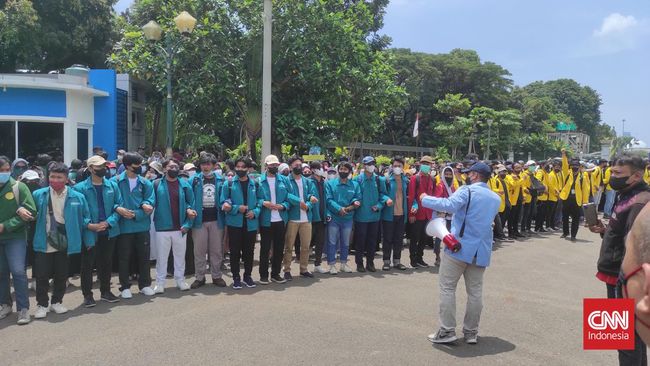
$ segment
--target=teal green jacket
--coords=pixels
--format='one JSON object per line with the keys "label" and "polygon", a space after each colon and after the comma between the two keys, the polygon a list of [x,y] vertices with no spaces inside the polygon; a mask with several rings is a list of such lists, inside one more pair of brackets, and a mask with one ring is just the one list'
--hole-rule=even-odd
{"label": "teal green jacket", "polygon": [[[389,190],[387,195],[393,202],[395,205],[396,191],[397,185],[396,180],[401,178],[402,184],[402,193],[404,220],[406,222],[408,218],[408,197],[407,192],[409,183],[409,179],[404,175],[391,175],[387,178],[381,178],[381,183]],[[392,207],[385,206],[382,212],[382,220],[387,221],[393,221],[394,211],[394,204]]]}
{"label": "teal green jacket", "polygon": [[356,201],[361,201],[361,193],[358,183],[352,179],[348,179],[347,183],[342,183],[338,177],[337,179],[328,180],[325,186],[328,213],[332,218],[333,221],[340,222],[347,222],[352,220],[354,216],[354,211],[348,213],[344,216],[340,216],[339,213],[342,208],[352,205]]}
{"label": "teal green jacket", "polygon": [[384,207],[386,200],[388,199],[385,182],[382,182],[381,177],[373,173],[371,177],[367,177],[365,173],[362,173],[354,179],[359,184],[361,195],[361,206],[355,211],[354,220],[357,222],[375,222],[380,220],[381,216],[381,212]]}
{"label": "teal green jacket", "polygon": [[[96,234],[86,228],[92,221],[87,201],[84,195],[68,187],[64,208],[65,229],[68,242],[68,254],[73,254],[80,253],[82,246],[89,247],[94,247],[96,240]],[[35,191],[33,195],[38,212],[36,218],[33,245],[34,251],[38,252],[45,253],[47,249],[47,220],[46,216],[50,214],[48,206],[50,194],[50,188],[46,187]]]}
{"label": "teal green jacket", "polygon": [[[280,174],[276,174],[275,194],[276,198],[276,204],[282,205],[285,209],[280,210],[279,213],[284,223],[286,224],[288,220],[288,212],[291,208],[291,204],[289,200],[289,196],[292,192],[292,186],[290,183],[288,178]],[[260,190],[262,191],[263,201],[271,201],[271,193],[269,184],[267,174],[263,174],[260,178]],[[260,225],[263,227],[270,227],[271,223],[271,210],[262,206],[260,216]]]}
{"label": "teal green jacket", "polygon": [[[194,206],[198,216],[194,219],[193,228],[200,228],[203,223],[203,187],[204,175],[200,172],[190,177],[188,184],[192,185],[192,190],[194,194],[194,199],[195,201]],[[215,200],[217,215],[217,226],[222,229],[225,227],[225,214],[220,208],[219,201],[223,187],[224,181],[223,177],[215,173],[214,172],[215,180]]]}
{"label": "teal green jacket", "polygon": [[137,184],[133,191],[131,191],[129,181],[125,171],[121,174],[113,178],[119,189],[122,197],[124,208],[134,211],[135,215],[134,219],[126,219],[121,216],[120,223],[120,233],[124,234],[144,232],[150,230],[151,223],[151,219],[150,215],[146,214],[141,206],[145,204],[155,207],[155,195],[152,183],[146,179],[140,176],[137,177]]}
{"label": "teal green jacket", "polygon": [[[230,211],[226,213],[226,225],[240,228],[243,227],[244,219],[246,220],[247,231],[257,231],[259,226],[259,218],[264,199],[262,191],[256,181],[249,176],[248,183],[247,202],[244,202],[243,193],[241,189],[241,185],[238,178],[234,177],[232,179],[225,182],[223,187],[219,206],[221,206],[228,201],[232,207]],[[243,205],[248,206],[248,210],[254,213],[254,219],[246,219],[243,214],[239,212],[239,207]]]}
{"label": "teal green jacket", "polygon": [[[321,216],[327,216],[327,209],[326,205],[325,198],[320,195],[318,187],[319,182],[318,182],[313,178],[309,178],[312,185],[313,191],[313,195],[320,201],[317,203],[312,205],[311,216],[311,222],[318,222],[325,221],[326,223],[326,218]],[[324,180],[319,183],[323,185],[323,196],[325,195],[325,189],[324,185],[326,184],[326,180]],[[325,205],[323,215],[321,215],[321,205]]]}
{"label": "teal green jacket", "polygon": [[[174,229],[173,224],[168,186],[166,176],[162,176],[164,177],[153,182],[155,197],[154,225],[156,231],[164,231]],[[194,205],[194,194],[188,182],[178,178],[179,186],[179,219],[182,229],[188,230],[192,228],[193,220],[188,217],[186,213],[187,209],[193,209]]]}
{"label": "teal green jacket", "polygon": [[[292,192],[289,196],[289,200],[291,204],[291,207],[289,211],[289,221],[300,221],[300,205],[299,188],[297,184],[291,173],[288,178],[292,188]],[[304,202],[308,208],[307,211],[307,217],[309,222],[313,221],[312,220],[312,204],[310,201],[311,197],[314,197],[314,188],[311,179],[302,176],[301,181],[302,181]]]}
{"label": "teal green jacket", "polygon": [[[103,192],[104,208],[106,216],[106,221],[109,225],[108,235],[110,239],[120,234],[120,221],[121,217],[115,210],[123,205],[121,193],[117,186],[117,183],[103,178]],[[75,190],[84,195],[89,207],[92,223],[99,223],[99,211],[96,191],[92,183],[92,178],[90,177],[83,181],[73,186]],[[98,234],[93,232],[95,236]]]}

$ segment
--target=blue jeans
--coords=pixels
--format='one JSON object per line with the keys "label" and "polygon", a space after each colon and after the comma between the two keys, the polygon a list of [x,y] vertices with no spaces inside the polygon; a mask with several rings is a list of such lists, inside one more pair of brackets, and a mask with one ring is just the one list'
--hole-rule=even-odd
{"label": "blue jeans", "polygon": [[327,246],[327,250],[328,264],[333,266],[336,262],[336,256],[337,244],[340,244],[340,259],[341,263],[347,263],[349,248],[350,237],[352,231],[353,221],[351,220],[343,222],[339,222],[332,220],[327,226],[327,237],[328,241]]}
{"label": "blue jeans", "polygon": [[605,192],[605,202],[604,211],[605,215],[610,216],[612,215],[612,212],[616,195],[616,191],[614,190],[610,190]]}
{"label": "blue jeans", "polygon": [[0,240],[0,303],[7,304],[11,304],[9,273],[11,273],[13,280],[16,302],[17,311],[24,309],[29,309],[28,288],[28,284],[26,272],[26,251],[27,245],[25,239],[12,239],[8,240]]}

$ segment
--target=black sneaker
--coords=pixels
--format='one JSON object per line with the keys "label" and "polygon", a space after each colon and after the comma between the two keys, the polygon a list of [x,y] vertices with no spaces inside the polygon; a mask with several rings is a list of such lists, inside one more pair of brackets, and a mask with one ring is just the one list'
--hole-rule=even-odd
{"label": "black sneaker", "polygon": [[85,297],[82,305],[86,308],[91,308],[96,306],[96,303],[92,295]]}
{"label": "black sneaker", "polygon": [[435,267],[440,266],[441,259],[438,255],[438,257],[436,257],[434,264]]}
{"label": "black sneaker", "polygon": [[196,280],[191,284],[190,288],[193,289],[197,289],[205,285],[206,281],[205,279],[203,280]]}
{"label": "black sneaker", "polygon": [[559,237],[561,238],[565,238],[569,235],[568,234],[564,234],[564,233]]}
{"label": "black sneaker", "polygon": [[422,260],[421,259],[418,263],[418,265],[422,268],[427,268],[430,266],[427,263]]}
{"label": "black sneaker", "polygon": [[213,284],[218,287],[223,287],[221,288],[227,287],[226,281],[221,278],[215,279],[213,277],[212,282]]}
{"label": "black sneaker", "polygon": [[249,288],[255,288],[256,286],[255,282],[254,282],[250,276],[245,276],[243,281],[245,285]]}
{"label": "black sneaker", "polygon": [[390,271],[391,269],[391,268],[390,264],[385,264],[382,266],[382,270],[385,271]]}
{"label": "black sneaker", "polygon": [[411,261],[410,265],[413,269],[417,269],[421,267],[419,265],[417,262]]}
{"label": "black sneaker", "polygon": [[576,242],[577,240],[575,236],[572,236],[570,239],[571,242]]}
{"label": "black sneaker", "polygon": [[258,282],[262,285],[268,285],[270,283],[268,277],[261,277],[259,281]]}
{"label": "black sneaker", "polygon": [[301,271],[300,276],[307,278],[313,278],[314,276],[311,272],[307,271],[306,272],[302,272]]}
{"label": "black sneaker", "polygon": [[271,278],[272,282],[279,283],[279,284],[283,284],[287,282],[288,281],[279,275],[272,275]]}
{"label": "black sneaker", "polygon": [[368,263],[366,267],[366,270],[370,272],[376,272],[376,271],[375,267],[373,263]]}
{"label": "black sneaker", "polygon": [[120,301],[121,300],[110,292],[107,293],[103,294],[102,293],[100,300],[103,301],[111,303],[115,303]]}
{"label": "black sneaker", "polygon": [[240,279],[239,278],[235,278],[233,281],[233,286],[232,284],[233,289],[238,290],[242,289],[242,283]]}
{"label": "black sneaker", "polygon": [[401,271],[405,271],[407,268],[406,266],[400,263],[401,264],[394,265],[394,269],[395,268]]}
{"label": "black sneaker", "polygon": [[287,281],[292,281],[293,279],[293,278],[290,272],[285,272],[284,275],[284,279]]}
{"label": "black sneaker", "polygon": [[357,264],[357,272],[363,273],[367,271],[366,270],[363,265],[364,264]]}

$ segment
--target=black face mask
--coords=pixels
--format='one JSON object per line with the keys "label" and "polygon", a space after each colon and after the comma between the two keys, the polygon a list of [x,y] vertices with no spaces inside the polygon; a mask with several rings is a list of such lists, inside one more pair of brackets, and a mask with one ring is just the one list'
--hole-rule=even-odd
{"label": "black face mask", "polygon": [[310,173],[305,173],[307,174],[303,174],[303,176],[308,178],[312,176],[312,174]]}
{"label": "black face mask", "polygon": [[268,167],[268,173],[273,174],[271,175],[276,175],[278,172],[278,167]]}
{"label": "black face mask", "polygon": [[175,169],[171,169],[167,171],[167,175],[171,178],[177,178],[179,174],[179,170]]}
{"label": "black face mask", "polygon": [[236,170],[236,173],[238,177],[242,178],[246,176],[248,172],[247,170]]}
{"label": "black face mask", "polygon": [[131,166],[130,169],[131,172],[135,174],[140,174],[142,170],[142,167],[140,166]]}
{"label": "black face mask", "polygon": [[629,176],[625,177],[611,177],[609,181],[610,186],[616,191],[624,190],[625,189],[629,187],[629,185],[626,181],[631,177]]}
{"label": "black face mask", "polygon": [[301,167],[296,167],[292,168],[292,171],[294,175],[300,175],[302,174],[302,170]]}
{"label": "black face mask", "polygon": [[451,186],[453,183],[453,178],[454,177],[450,178],[445,177],[445,180],[448,186]]}
{"label": "black face mask", "polygon": [[549,167],[547,167],[545,168],[546,172],[550,172],[551,170],[551,168]]}
{"label": "black face mask", "polygon": [[99,177],[103,177],[106,176],[107,170],[106,168],[100,168],[98,169],[94,169],[94,174]]}
{"label": "black face mask", "polygon": [[339,172],[339,175],[341,179],[347,179],[349,176],[349,172]]}
{"label": "black face mask", "polygon": [[572,170],[574,174],[577,174],[579,172],[579,168],[573,168],[572,166],[571,170]]}

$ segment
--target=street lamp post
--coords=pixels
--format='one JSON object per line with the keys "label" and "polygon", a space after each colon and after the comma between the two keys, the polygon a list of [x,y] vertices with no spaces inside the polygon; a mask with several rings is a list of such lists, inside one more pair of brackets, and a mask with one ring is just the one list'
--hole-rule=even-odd
{"label": "street lamp post", "polygon": [[[182,43],[182,38],[175,43],[169,35],[165,39],[165,46],[163,47],[157,44],[165,58],[166,70],[166,87],[167,91],[166,102],[166,155],[171,157],[173,144],[173,108],[172,85],[173,59],[174,55],[178,50],[178,46]],[[183,10],[174,20],[177,30],[184,36],[189,35],[193,30],[196,24],[196,19],[187,12]],[[156,42],[161,40],[163,31],[159,24],[152,20],[142,27],[145,37],[151,41]]]}
{"label": "street lamp post", "polygon": [[488,160],[490,156],[491,135],[491,126],[493,122],[492,118],[487,120],[488,128],[488,136],[487,147],[485,156],[484,160]]}

